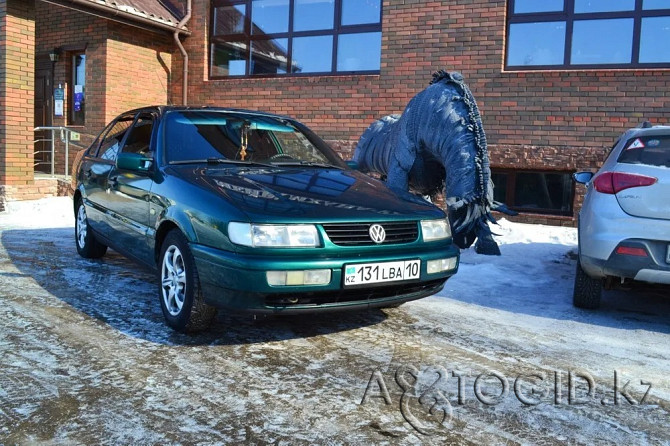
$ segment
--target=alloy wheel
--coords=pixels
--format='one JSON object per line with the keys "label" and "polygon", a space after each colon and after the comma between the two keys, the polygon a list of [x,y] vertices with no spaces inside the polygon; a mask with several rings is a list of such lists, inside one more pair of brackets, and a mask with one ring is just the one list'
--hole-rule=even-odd
{"label": "alloy wheel", "polygon": [[186,270],[183,257],[181,252],[177,246],[171,245],[165,252],[163,259],[161,271],[162,297],[166,308],[170,315],[175,316],[179,315],[184,304],[186,292]]}
{"label": "alloy wheel", "polygon": [[79,248],[83,249],[85,248],[87,232],[88,232],[86,212],[83,204],[79,206],[77,214],[77,232],[76,230],[77,237],[77,241]]}

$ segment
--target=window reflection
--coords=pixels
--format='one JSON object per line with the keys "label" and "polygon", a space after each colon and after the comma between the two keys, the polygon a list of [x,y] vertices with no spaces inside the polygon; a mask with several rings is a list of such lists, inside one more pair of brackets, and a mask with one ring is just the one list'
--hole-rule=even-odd
{"label": "window reflection", "polygon": [[640,63],[665,63],[670,62],[670,17],[655,17],[653,18],[643,18],[642,23],[640,46]]}
{"label": "window reflection", "polygon": [[244,32],[244,26],[246,9],[246,5],[238,5],[234,6],[217,7],[214,11],[214,35],[220,35],[242,33]]}
{"label": "window reflection", "polygon": [[670,9],[670,0],[643,0],[643,9],[647,10],[666,9]]}
{"label": "window reflection", "polygon": [[508,0],[508,24],[506,38],[506,56],[505,67],[515,70],[572,69],[596,68],[607,66],[614,68],[667,68],[670,64],[670,11],[670,0]]}
{"label": "window reflection", "polygon": [[569,174],[543,173],[524,173],[516,173],[514,206],[518,208],[533,210],[542,210],[571,214],[573,185]]}
{"label": "window reflection", "polygon": [[293,67],[295,73],[307,73],[328,72],[332,71],[332,56],[333,36],[314,36],[312,37],[301,37],[293,39]]}
{"label": "window reflection", "polygon": [[379,55],[381,51],[381,33],[375,31],[374,33],[344,34],[339,36],[337,60],[337,71],[375,71],[380,69],[380,60]]}
{"label": "window reflection", "polygon": [[635,0],[575,0],[575,13],[609,12],[610,11],[630,11],[635,9]]}
{"label": "window reflection", "polygon": [[381,15],[381,0],[342,0],[342,25],[351,25],[373,23],[379,23]]}
{"label": "window reflection", "polygon": [[253,0],[251,13],[252,25],[252,34],[267,34],[288,32],[289,18],[289,0]]}
{"label": "window reflection", "polygon": [[539,65],[560,65],[564,63],[565,41],[565,35],[566,29],[565,22],[546,22],[544,23],[523,23],[511,25],[508,40],[508,65],[526,66]]}
{"label": "window reflection", "polygon": [[288,54],[288,39],[276,39],[272,40],[262,40],[252,41],[251,46],[251,57],[250,74],[284,74],[287,72]]}
{"label": "window reflection", "polygon": [[210,77],[215,78],[234,76],[279,75],[315,73],[321,74],[343,72],[349,73],[379,71],[381,63],[381,0],[210,0],[212,8],[210,19]]}
{"label": "window reflection", "polygon": [[334,22],[334,0],[295,0],[294,13],[294,24],[293,22],[294,31],[304,31],[328,29],[333,28]]}
{"label": "window reflection", "polygon": [[590,20],[574,21],[571,61],[574,64],[605,64],[630,63],[632,56],[633,19],[611,19],[607,20]]}
{"label": "window reflection", "polygon": [[245,42],[230,42],[223,44],[217,44],[213,45],[212,55],[211,72],[211,76],[233,76],[244,75],[246,72],[246,53],[247,47]]}
{"label": "window reflection", "polygon": [[514,13],[530,13],[541,12],[562,11],[564,8],[564,0],[544,0],[540,1],[534,0],[515,0],[514,5]]}
{"label": "window reflection", "polygon": [[85,125],[86,100],[85,96],[86,84],[86,55],[83,53],[73,55],[72,60],[72,82],[73,80],[70,106],[72,111],[69,115],[69,125]]}

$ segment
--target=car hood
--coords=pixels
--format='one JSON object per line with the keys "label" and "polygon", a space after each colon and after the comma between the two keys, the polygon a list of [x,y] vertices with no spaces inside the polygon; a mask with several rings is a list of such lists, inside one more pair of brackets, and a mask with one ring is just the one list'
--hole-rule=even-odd
{"label": "car hood", "polygon": [[325,222],[370,220],[375,221],[432,218],[444,218],[445,214],[439,209],[421,198],[403,191],[391,190],[383,183],[357,171],[308,167],[213,167],[171,166],[175,173],[184,180],[212,192],[248,215],[251,221],[261,222],[282,221]]}

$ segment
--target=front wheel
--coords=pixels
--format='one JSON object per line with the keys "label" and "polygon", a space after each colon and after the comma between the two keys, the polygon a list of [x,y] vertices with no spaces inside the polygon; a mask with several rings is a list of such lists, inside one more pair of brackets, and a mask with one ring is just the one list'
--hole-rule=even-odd
{"label": "front wheel", "polygon": [[194,258],[188,246],[188,242],[181,232],[175,229],[168,233],[162,245],[159,266],[159,294],[161,306],[167,325],[179,332],[193,332],[206,329],[211,323],[216,314],[216,308],[205,303]]}
{"label": "front wheel", "polygon": [[575,307],[587,309],[596,309],[600,306],[603,284],[603,280],[591,278],[583,269],[579,260],[578,259],[577,264],[574,286],[573,299],[573,304]]}
{"label": "front wheel", "polygon": [[96,238],[89,226],[85,208],[82,200],[79,198],[76,203],[75,235],[76,247],[79,254],[85,258],[93,259],[102,257],[107,252],[107,246],[99,242]]}

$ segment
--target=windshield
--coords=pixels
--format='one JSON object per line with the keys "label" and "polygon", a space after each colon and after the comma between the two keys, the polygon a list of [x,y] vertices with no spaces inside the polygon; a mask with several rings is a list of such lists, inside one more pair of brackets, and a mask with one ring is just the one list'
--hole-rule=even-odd
{"label": "windshield", "polygon": [[236,112],[204,111],[173,111],[166,114],[164,128],[165,160],[169,163],[212,160],[229,160],[233,162],[284,164],[325,164],[346,167],[340,157],[321,140],[305,127],[293,121],[273,117]]}

